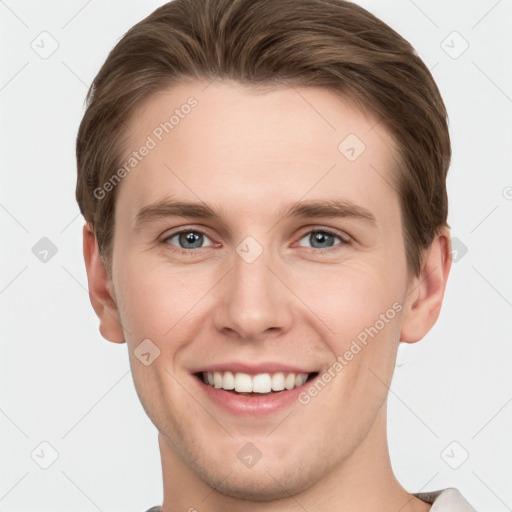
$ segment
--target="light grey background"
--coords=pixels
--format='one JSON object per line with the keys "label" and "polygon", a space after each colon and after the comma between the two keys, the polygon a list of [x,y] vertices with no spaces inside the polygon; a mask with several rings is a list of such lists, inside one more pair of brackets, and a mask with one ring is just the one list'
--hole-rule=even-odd
{"label": "light grey background", "polygon": [[[108,53],[124,32],[163,3],[156,0],[66,1],[0,0],[0,157],[1,161],[0,224],[2,236],[2,263],[0,270],[1,352],[0,357],[0,511],[107,511],[140,512],[162,501],[161,474],[156,431],[139,404],[130,375],[126,347],[102,340],[88,297],[81,247],[82,220],[74,199],[75,175],[74,145],[86,91]],[[512,4],[510,0],[451,1],[437,0],[360,0],[362,4],[407,38],[432,70],[448,107],[453,145],[453,162],[449,173],[450,221],[457,251],[442,313],[437,325],[421,343],[401,348],[389,402],[390,447],[394,469],[402,484],[411,492],[457,487],[480,512],[512,511],[512,242],[512,73],[510,68]],[[54,254],[42,238],[47,237],[58,251]]]}

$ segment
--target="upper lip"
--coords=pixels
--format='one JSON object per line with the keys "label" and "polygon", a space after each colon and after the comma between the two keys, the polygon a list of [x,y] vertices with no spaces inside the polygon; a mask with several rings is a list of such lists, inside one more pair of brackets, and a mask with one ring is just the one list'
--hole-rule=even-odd
{"label": "upper lip", "polygon": [[285,373],[302,373],[307,374],[319,371],[316,369],[308,369],[303,367],[280,363],[281,362],[262,362],[255,364],[250,364],[245,362],[234,361],[230,362],[215,363],[193,369],[192,373],[208,373],[230,371],[234,373],[245,373],[250,375],[254,375],[266,373],[276,373],[280,372]]}

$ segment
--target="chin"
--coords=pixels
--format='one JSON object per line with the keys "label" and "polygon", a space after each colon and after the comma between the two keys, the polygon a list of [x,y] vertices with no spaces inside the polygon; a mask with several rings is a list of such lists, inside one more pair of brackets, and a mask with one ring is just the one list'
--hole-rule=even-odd
{"label": "chin", "polygon": [[310,470],[303,469],[306,464],[302,464],[298,467],[290,462],[285,466],[281,460],[269,465],[263,465],[263,461],[259,461],[253,468],[242,468],[237,464],[229,468],[209,467],[204,466],[193,468],[197,475],[208,485],[219,493],[230,497],[258,502],[267,502],[287,499],[302,492],[315,483],[314,478]]}

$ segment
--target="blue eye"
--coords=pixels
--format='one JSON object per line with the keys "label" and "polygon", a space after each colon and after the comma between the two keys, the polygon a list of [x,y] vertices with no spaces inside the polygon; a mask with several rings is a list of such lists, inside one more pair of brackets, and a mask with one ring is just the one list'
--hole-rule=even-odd
{"label": "blue eye", "polygon": [[[189,229],[173,233],[163,240],[163,242],[174,247],[176,251],[184,253],[192,253],[204,247],[218,246],[221,244],[216,244],[210,240],[208,236],[201,231],[193,229]],[[344,240],[341,236],[324,229],[317,229],[308,232],[301,238],[298,245],[302,247],[309,247],[313,249],[319,249],[328,250],[337,246],[346,245],[350,244],[350,240]]]}
{"label": "blue eye", "polygon": [[[171,245],[174,245],[182,249],[192,249],[190,250],[198,249],[204,247],[203,244],[207,239],[210,243],[205,246],[209,246],[213,245],[207,236],[203,233],[199,231],[193,230],[184,230],[171,235],[164,240]],[[176,243],[173,243],[173,240],[176,240]]]}
{"label": "blue eye", "polygon": [[[305,239],[310,243],[312,248],[323,249],[327,249],[333,247],[336,239],[343,243],[343,242],[347,243],[339,236],[326,230],[316,230],[308,232],[305,236],[301,238],[301,241]],[[300,243],[298,244],[301,246],[309,247]]]}

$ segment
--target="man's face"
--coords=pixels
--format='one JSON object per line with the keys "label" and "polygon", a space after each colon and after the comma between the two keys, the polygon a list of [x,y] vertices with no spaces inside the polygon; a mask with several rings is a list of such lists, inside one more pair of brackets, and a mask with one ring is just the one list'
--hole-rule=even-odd
{"label": "man's face", "polygon": [[[248,498],[270,499],[295,493],[323,479],[336,468],[347,467],[353,454],[367,459],[384,443],[385,401],[392,374],[409,285],[399,203],[393,177],[393,142],[382,126],[327,90],[316,88],[283,88],[259,94],[229,81],[181,85],[151,98],[131,121],[129,154],[147,143],[149,135],[157,145],[120,183],[116,205],[112,282],[137,390],[145,410],[160,431],[163,462],[189,469],[206,483],[228,494]],[[182,115],[169,133],[153,131],[193,95],[198,105],[180,111]],[[193,203],[198,208],[174,209],[174,203]],[[221,389],[235,386],[250,393]],[[198,215],[208,208],[216,215]]]}

